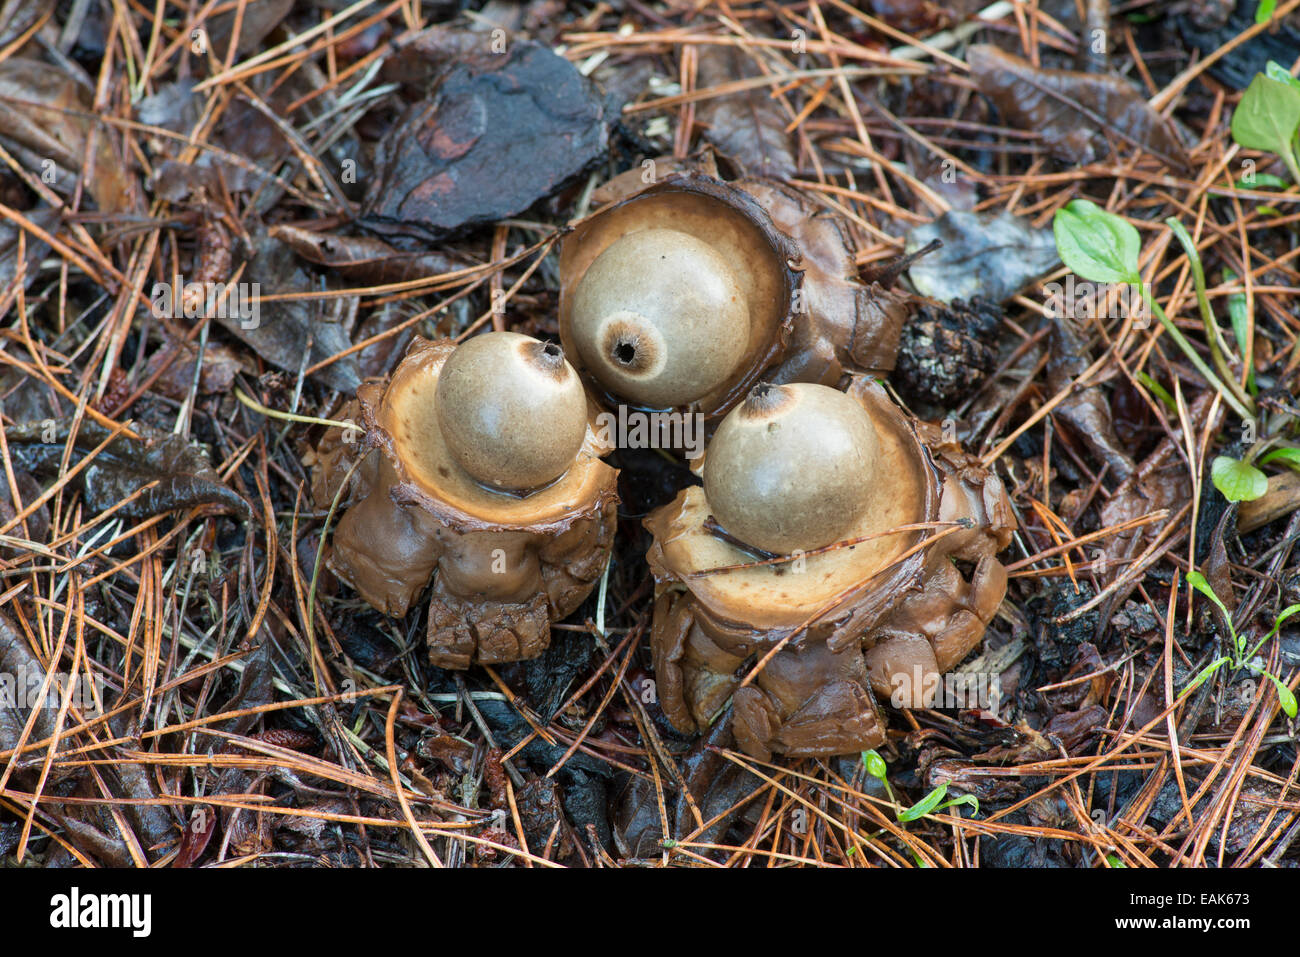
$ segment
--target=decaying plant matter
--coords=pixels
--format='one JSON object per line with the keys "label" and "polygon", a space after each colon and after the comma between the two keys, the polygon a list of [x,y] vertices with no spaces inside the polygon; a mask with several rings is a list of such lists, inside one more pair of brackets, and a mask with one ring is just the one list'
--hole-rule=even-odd
{"label": "decaying plant matter", "polygon": [[606,206],[577,224],[561,245],[560,335],[576,367],[606,399],[651,409],[693,406],[708,415],[725,415],[758,380],[838,385],[845,374],[892,370],[910,297],[858,279],[855,242],[843,221],[795,188],[765,178],[727,182],[702,172],[677,172]]}
{"label": "decaying plant matter", "polygon": [[907,706],[924,706],[938,676],[960,662],[976,646],[1006,591],[1006,572],[995,556],[1011,539],[1011,512],[1000,481],[930,425],[907,420],[876,383],[859,377],[846,395],[817,385],[759,386],[723,421],[702,465],[705,485],[686,489],[645,521],[655,540],[648,557],[657,582],[652,644],[661,701],[670,721],[682,731],[705,730],[732,699],[736,740],[747,753],[766,760],[774,753],[827,756],[876,747],[884,741],[884,723],[876,697]]}
{"label": "decaying plant matter", "polygon": [[402,616],[432,580],[428,621],[429,661],[443,668],[532,658],[549,644],[550,622],[569,614],[585,599],[606,563],[612,543],[616,501],[616,471],[602,462],[583,387],[557,346],[504,331],[477,337],[458,347],[452,340],[416,340],[387,383],[362,385],[357,394],[369,455],[358,471],[359,490],[335,533],[331,568],[370,604],[389,615]]}
{"label": "decaying plant matter", "polygon": [[[806,4],[343,3],[305,0],[171,4],[0,2],[0,312],[5,318],[0,526],[0,867],[458,867],[1289,868],[1300,862],[1292,704],[1300,683],[1299,311],[1294,140],[1300,1],[1005,3],[907,0]],[[845,606],[896,633],[833,660],[837,616],[750,625],[759,605],[721,623],[704,599],[734,572],[652,578],[641,520],[692,481],[682,461],[624,440],[617,456],[622,519],[601,589],[558,623],[537,659],[455,672],[426,664],[427,608],[449,558],[412,583],[405,618],[385,617],[329,572],[338,520],[355,507],[398,510],[374,484],[386,451],[323,421],[364,423],[356,387],[388,380],[414,335],[468,343],[490,328],[558,341],[559,246],[713,150],[726,193],[771,219],[778,253],[800,238],[746,185],[770,176],[772,196],[809,199],[810,223],[848,229],[857,248],[839,272],[844,299],[937,236],[945,245],[899,277],[929,298],[904,325],[904,357],[884,387],[944,430],[912,425],[934,459],[935,488],[965,468],[951,436],[1001,479],[1016,518],[1005,596],[979,647],[944,677],[996,681],[997,705],[895,710],[877,754],[757,763],[734,743],[738,714],[776,720],[774,738],[790,737],[802,679],[833,677],[856,707],[886,651],[925,650],[907,606]],[[723,374],[704,439],[757,381],[795,380],[794,294],[816,286],[806,260],[792,262],[772,354]],[[655,599],[687,620],[674,696],[652,668]],[[804,560],[736,549],[717,561],[788,568],[754,581],[785,588],[817,558],[811,522]],[[707,712],[713,683],[723,715],[696,736],[675,732],[660,705]],[[1122,265],[1119,278],[1093,279],[1052,228],[1069,218],[1075,251]],[[1230,503],[1214,477],[1225,459],[1247,467],[1249,499]],[[934,524],[896,537],[942,551],[972,530]],[[46,696],[15,701],[23,675],[50,683]],[[725,506],[710,511],[728,535],[739,536]],[[384,385],[362,389],[379,419]],[[435,524],[422,505],[406,505],[412,523]],[[595,379],[566,331],[568,358]]]}

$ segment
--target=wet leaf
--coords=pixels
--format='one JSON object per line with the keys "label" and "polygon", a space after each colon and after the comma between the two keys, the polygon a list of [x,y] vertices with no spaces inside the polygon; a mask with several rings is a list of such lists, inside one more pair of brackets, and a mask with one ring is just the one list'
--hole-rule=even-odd
{"label": "wet leaf", "polygon": [[[0,63],[0,136],[17,143],[16,149],[42,177],[51,176],[50,186],[67,196],[73,193],[79,176],[101,211],[115,212],[131,208],[130,180],[114,147],[115,134],[110,127],[97,121],[92,108],[92,91],[66,70],[40,61],[13,57]],[[88,164],[84,163],[91,134],[95,137]]]}
{"label": "wet leaf", "polygon": [[[1100,523],[1103,527],[1117,525],[1149,516],[1158,511],[1167,510],[1169,516],[1134,529],[1114,535],[1103,545],[1101,580],[1108,583],[1123,573],[1128,563],[1139,555],[1192,497],[1192,489],[1180,457],[1182,429],[1176,428],[1172,435],[1161,439],[1157,446],[1140,464],[1135,472],[1117,487],[1113,496],[1100,508]],[[1213,397],[1207,393],[1193,400],[1188,418],[1195,430],[1205,425]],[[1127,583],[1115,599],[1116,606],[1132,591],[1131,583]]]}
{"label": "wet leaf", "polygon": [[378,238],[315,232],[294,226],[280,225],[270,228],[269,235],[290,247],[300,256],[311,262],[328,267],[359,282],[378,284],[396,283],[421,278],[426,278],[467,268],[473,265],[469,260],[452,252],[433,251],[404,253]]}
{"label": "wet leaf", "polygon": [[1100,386],[1092,385],[1080,388],[1076,382],[1090,364],[1087,345],[1068,320],[1054,315],[1050,344],[1050,352],[1046,370],[1048,387],[1055,393],[1067,391],[1066,397],[1058,406],[1056,412],[1102,460],[1110,464],[1112,473],[1121,480],[1127,479],[1135,470],[1135,463],[1123,447],[1116,433],[1110,399]]}
{"label": "wet leaf", "polygon": [[1254,466],[1231,457],[1220,455],[1213,460],[1211,470],[1212,481],[1216,488],[1231,502],[1253,501],[1263,496],[1268,489],[1267,477]]}
{"label": "wet leaf", "polygon": [[[787,178],[796,174],[797,166],[792,136],[784,131],[790,120],[771,96],[768,86],[704,100],[696,108],[697,119],[705,128],[705,136],[723,154],[738,164],[747,175]],[[738,80],[760,75],[750,59],[737,48],[725,46],[705,47],[699,55],[698,86],[703,89],[721,86]]]}
{"label": "wet leaf", "polygon": [[54,8],[54,0],[3,0],[0,4],[0,48],[7,47],[15,40],[27,33],[45,16]]}
{"label": "wet leaf", "polygon": [[363,225],[382,233],[435,239],[523,212],[606,154],[610,118],[594,88],[567,60],[536,44],[514,43],[508,55],[488,55],[456,63],[442,77],[430,98],[410,108],[392,127],[377,148],[375,167],[363,207]]}
{"label": "wet leaf", "polygon": [[[0,674],[12,676],[14,681],[24,681],[24,688],[31,679],[43,677],[46,670],[32,652],[21,630],[4,614],[0,612]],[[13,700],[7,695],[0,698],[0,751],[11,750],[17,746],[21,733],[30,715],[30,710],[18,704],[10,705],[6,699]],[[54,724],[55,710],[40,707],[28,741],[39,740],[52,734]]]}
{"label": "wet leaf", "polygon": [[1060,259],[1051,231],[1033,228],[1025,219],[1004,212],[994,213],[950,210],[932,222],[914,228],[907,236],[906,252],[915,252],[936,238],[942,241],[942,247],[918,260],[909,269],[909,277],[920,293],[945,302],[960,299],[968,301],[977,296],[993,302],[1002,302],[1054,268]]}
{"label": "wet leaf", "polygon": [[1168,120],[1155,111],[1129,81],[1115,75],[1035,68],[1030,62],[983,43],[969,48],[966,58],[979,89],[994,102],[1005,121],[1016,128],[1039,133],[1053,156],[1065,162],[1088,163],[1097,158],[1095,139],[1104,131],[1130,146],[1137,146],[1175,166],[1187,167],[1187,155]]}
{"label": "wet leaf", "polygon": [[[240,494],[225,486],[210,465],[205,453],[182,437],[136,425],[143,438],[137,439],[122,435],[115,438],[72,481],[82,492],[88,509],[96,514],[126,499],[147,485],[157,482],[118,512],[126,518],[139,520],[159,513],[205,505],[218,506],[247,517],[252,511]],[[19,466],[35,473],[56,474],[70,434],[70,419],[16,425],[5,430],[12,458]],[[110,431],[92,420],[83,418],[74,441],[76,449],[85,455],[108,439]]]}
{"label": "wet leaf", "polygon": [[[37,276],[39,264],[50,247],[33,233],[22,230],[7,219],[0,223],[0,289],[5,289],[18,273],[19,232],[26,232],[24,264],[25,286],[29,287]],[[48,233],[53,234],[57,231],[60,221],[60,213],[50,207],[25,212],[26,217]]]}
{"label": "wet leaf", "polygon": [[[150,358],[143,375],[148,380],[157,375],[154,388],[162,394],[179,401],[186,400],[194,386],[197,351],[196,344],[166,337],[166,343]],[[209,341],[204,349],[197,390],[198,394],[226,394],[231,390],[235,375],[245,368],[241,357],[235,350],[221,343]]]}
{"label": "wet leaf", "polygon": [[[352,345],[347,324],[356,303],[356,296],[339,296],[326,299],[318,298],[282,299],[259,302],[255,315],[245,318],[228,309],[219,311],[215,321],[250,346],[265,360],[292,374],[344,351]],[[278,293],[320,292],[321,281],[307,269],[284,244],[263,235],[256,240],[256,256],[249,261],[245,279],[259,284],[261,297]],[[347,393],[353,393],[361,380],[356,355],[349,355],[311,374],[330,388]]]}
{"label": "wet leaf", "polygon": [[257,0],[248,3],[241,9],[232,9],[209,19],[207,27],[215,56],[223,62],[227,59],[229,47],[237,17],[239,17],[239,32],[235,53],[241,58],[257,51],[265,38],[285,17],[293,6],[294,0]]}
{"label": "wet leaf", "polygon": [[867,0],[865,10],[892,26],[911,34],[924,36],[978,10],[979,6],[968,0],[879,0]]}

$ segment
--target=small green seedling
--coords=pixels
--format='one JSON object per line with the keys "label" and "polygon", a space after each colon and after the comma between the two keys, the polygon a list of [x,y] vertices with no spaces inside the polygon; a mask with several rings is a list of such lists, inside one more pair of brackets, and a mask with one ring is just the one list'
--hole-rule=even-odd
{"label": "small green seedling", "polygon": [[1265,75],[1272,79],[1300,90],[1300,79],[1294,76],[1284,67],[1276,61],[1270,60],[1266,63]]}
{"label": "small green seedling", "polygon": [[1300,184],[1300,163],[1296,160],[1300,151],[1300,85],[1289,73],[1276,64],[1271,64],[1266,72],[1255,75],[1232,116],[1231,131],[1234,141],[1242,147],[1275,153],[1282,159],[1296,182]]}
{"label": "small green seedling", "polygon": [[1135,374],[1138,381],[1160,400],[1171,414],[1176,415],[1178,411],[1177,404],[1172,395],[1158,382],[1145,372],[1139,371]]}
{"label": "small green seedling", "polygon": [[881,782],[888,792],[889,788],[887,777],[887,765],[878,752],[873,749],[862,753],[862,760],[867,773]]}
{"label": "small green seedling", "polygon": [[1264,495],[1268,489],[1267,476],[1252,464],[1224,455],[1218,455],[1213,460],[1211,466],[1211,476],[1213,484],[1228,501],[1235,502],[1252,501]]}
{"label": "small green seedling", "polygon": [[1277,448],[1259,458],[1259,464],[1263,465],[1276,461],[1280,461],[1294,469],[1300,470],[1300,449],[1292,447]]}
{"label": "small green seedling", "polygon": [[1263,496],[1269,490],[1267,477],[1259,467],[1273,463],[1278,463],[1300,471],[1300,447],[1281,447],[1259,454],[1280,437],[1276,436],[1253,445],[1243,461],[1227,456],[1216,456],[1211,465],[1211,477],[1214,485],[1228,500],[1234,502],[1253,501]]}
{"label": "small green seedling", "polygon": [[910,807],[897,813],[897,819],[902,823],[907,823],[918,819],[928,814],[935,813],[951,807],[962,805],[971,805],[975,814],[979,813],[978,799],[971,795],[964,795],[941,804],[947,792],[948,784],[944,782],[930,792],[922,799]]}
{"label": "small green seedling", "polygon": [[1241,189],[1270,189],[1287,190],[1291,184],[1284,179],[1271,173],[1254,172],[1242,177],[1234,184]]}
{"label": "small green seedling", "polygon": [[[941,804],[947,792],[948,784],[944,782],[934,789],[919,801],[908,808],[895,811],[897,819],[900,823],[908,823],[929,814],[959,805],[970,805],[976,814],[980,813],[978,799],[971,795],[964,795]],[[895,800],[887,778],[887,767],[882,757],[874,749],[862,752],[861,757],[867,773],[881,782],[891,800]]]}
{"label": "small green seedling", "polygon": [[[1246,668],[1262,647],[1278,633],[1283,622],[1300,611],[1300,604],[1291,605],[1282,611],[1277,617],[1272,628],[1254,647],[1246,650],[1246,637],[1237,632],[1230,613],[1201,573],[1191,570],[1186,575],[1186,580],[1191,587],[1208,599],[1221,611],[1228,625],[1231,639],[1232,655],[1218,657],[1198,673],[1182,692],[1179,699],[1185,697],[1201,685],[1226,664],[1231,664],[1234,671]],[[1282,680],[1265,669],[1261,673],[1270,679],[1276,688],[1282,710],[1293,720],[1297,715],[1297,702],[1295,696]]]}
{"label": "small green seedling", "polygon": [[[1138,265],[1140,242],[1136,229],[1126,221],[1086,200],[1075,200],[1057,212],[1053,224],[1059,253],[1066,266],[1088,281],[1138,283],[1147,305],[1186,357],[1243,420],[1254,425],[1256,414],[1256,389],[1250,345],[1250,319],[1244,293],[1228,297],[1229,320],[1240,358],[1229,346],[1214,315],[1207,292],[1204,268],[1194,240],[1177,218],[1164,220],[1188,257],[1203,326],[1214,369],[1204,361],[1151,296],[1146,284],[1141,284]],[[1231,502],[1252,501],[1267,493],[1267,476],[1257,467],[1275,461],[1300,469],[1300,449],[1277,449],[1255,460],[1279,439],[1275,436],[1257,442],[1253,443],[1242,460],[1220,454],[1211,463],[1211,478],[1216,488]],[[1177,411],[1173,398],[1149,376],[1140,372],[1138,380],[1171,409]],[[1231,366],[1235,361],[1245,372],[1245,385],[1240,384]],[[1231,282],[1237,277],[1229,272],[1224,277]],[[1295,93],[1300,97],[1300,81],[1296,81]]]}
{"label": "small green seedling", "polygon": [[[1243,358],[1243,364],[1246,370],[1246,388],[1253,397],[1258,391],[1255,379],[1252,344],[1250,337],[1250,318],[1246,294],[1241,292],[1230,295],[1227,300],[1230,323],[1237,346]],[[1230,283],[1239,279],[1235,271],[1224,269],[1224,281]]]}
{"label": "small green seedling", "polygon": [[[1254,401],[1240,389],[1230,375],[1226,375],[1227,383],[1214,372],[1154,299],[1139,270],[1140,239],[1136,229],[1124,219],[1086,200],[1075,199],[1056,212],[1053,226],[1058,252],[1067,267],[1087,281],[1105,283],[1119,282],[1138,285],[1147,306],[1186,357],[1232,409],[1244,420],[1254,419]],[[1204,297],[1204,275],[1194,244],[1181,225],[1172,218],[1166,221],[1192,258],[1194,275],[1199,274],[1198,297],[1212,354],[1225,371],[1222,336]]]}

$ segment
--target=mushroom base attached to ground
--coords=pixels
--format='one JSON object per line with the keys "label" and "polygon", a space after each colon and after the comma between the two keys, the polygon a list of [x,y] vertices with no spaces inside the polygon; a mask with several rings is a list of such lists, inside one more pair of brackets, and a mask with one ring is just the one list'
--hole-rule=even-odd
{"label": "mushroom base attached to ground", "polygon": [[377,611],[402,617],[429,586],[428,649],[430,663],[449,669],[535,657],[549,645],[550,624],[573,612],[590,593],[610,556],[616,517],[616,471],[599,460],[604,452],[591,425],[596,410],[586,406],[587,429],[570,467],[559,477],[540,488],[520,491],[493,488],[476,480],[457,463],[439,420],[439,378],[457,347],[453,341],[416,339],[386,385],[366,384],[357,390],[364,435],[359,451],[369,456],[357,499],[337,524],[329,566]]}
{"label": "mushroom base attached to ground", "polygon": [[980,641],[1006,590],[1006,571],[994,556],[1009,543],[1013,519],[1001,482],[932,426],[911,422],[873,381],[857,378],[847,395],[869,413],[879,444],[877,468],[862,480],[886,485],[872,507],[835,545],[763,560],[721,531],[702,487],[690,487],[644,521],[655,539],[647,557],[658,584],[651,639],[660,702],[671,723],[682,732],[704,731],[732,701],[736,742],[748,753],[765,761],[773,755],[829,756],[878,747],[885,739],[885,722],[878,699],[899,707],[924,707],[940,675],[956,666]]}

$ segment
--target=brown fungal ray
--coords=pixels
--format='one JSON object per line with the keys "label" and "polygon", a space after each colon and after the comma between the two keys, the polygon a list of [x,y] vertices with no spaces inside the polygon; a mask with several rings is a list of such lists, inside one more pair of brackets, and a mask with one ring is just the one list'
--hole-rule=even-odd
{"label": "brown fungal ray", "polygon": [[877,374],[894,369],[903,324],[912,310],[916,298],[905,292],[889,290],[880,284],[859,282],[856,260],[857,244],[843,219],[815,203],[807,194],[787,185],[768,180],[750,179],[733,184],[759,201],[777,227],[799,250],[798,268],[803,272],[802,301],[797,304],[793,335],[780,362],[763,377],[775,382],[814,382],[837,386],[845,373]]}
{"label": "brown fungal ray", "polygon": [[416,339],[386,385],[368,383],[357,390],[366,446],[377,451],[379,461],[370,491],[344,514],[335,533],[330,568],[375,608],[391,616],[403,616],[432,580],[428,632],[430,662],[440,667],[457,668],[536,656],[549,644],[550,623],[572,612],[589,594],[609,557],[616,514],[616,471],[600,461],[601,447],[590,424],[595,409],[587,407],[588,429],[570,468],[554,482],[529,492],[499,491],[475,480],[458,465],[439,423],[438,378],[457,347],[453,341]]}
{"label": "brown fungal ray", "polygon": [[[978,643],[1005,593],[1006,574],[994,555],[1010,541],[1011,511],[1000,482],[954,445],[946,445],[938,428],[910,421],[872,380],[858,378],[847,394],[870,415],[880,446],[873,507],[840,538],[853,544],[798,556],[794,562],[754,564],[750,555],[708,531],[706,524],[712,510],[702,487],[688,488],[644,521],[654,538],[647,559],[658,583],[651,642],[661,704],[672,725],[685,732],[707,729],[733,699],[736,741],[751,755],[831,756],[877,746],[884,741],[884,723],[876,697],[894,698],[897,685],[912,681],[917,663],[925,674],[952,668]],[[738,688],[751,660],[761,658],[783,644],[745,688]],[[975,566],[968,580],[953,559]],[[927,523],[934,527],[893,532],[899,526]],[[750,567],[712,572],[739,563]]]}

